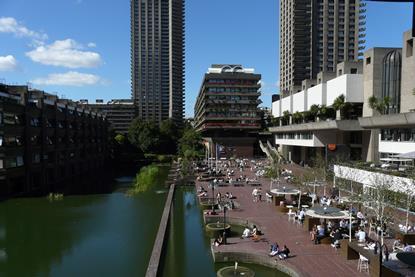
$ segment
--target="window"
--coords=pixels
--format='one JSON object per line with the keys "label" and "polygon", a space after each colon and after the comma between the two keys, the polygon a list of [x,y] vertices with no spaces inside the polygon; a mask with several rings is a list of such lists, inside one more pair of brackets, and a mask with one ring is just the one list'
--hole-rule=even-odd
{"label": "window", "polygon": [[353,74],[357,74],[358,72],[357,73],[357,68],[351,68],[350,73]]}
{"label": "window", "polygon": [[413,39],[411,39],[407,41],[406,50],[406,57],[411,57],[413,54]]}
{"label": "window", "polygon": [[372,64],[371,63],[371,57],[367,57],[366,60],[366,65]]}

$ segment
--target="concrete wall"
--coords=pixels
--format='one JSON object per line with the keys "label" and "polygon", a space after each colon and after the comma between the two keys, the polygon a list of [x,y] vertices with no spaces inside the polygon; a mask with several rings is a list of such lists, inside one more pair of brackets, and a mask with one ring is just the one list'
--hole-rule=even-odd
{"label": "concrete wall", "polygon": [[293,105],[292,103],[293,109],[293,113],[298,112],[302,112],[306,111],[307,105],[307,95],[306,91],[303,90],[303,91],[297,93],[293,95]]}
{"label": "concrete wall", "polygon": [[382,153],[388,153],[403,154],[411,152],[415,150],[415,143],[413,142],[406,142],[388,141],[384,141],[380,140],[380,134],[379,136],[379,152]]}
{"label": "concrete wall", "polygon": [[281,101],[281,114],[285,113],[283,112],[286,111],[288,110],[291,114],[292,110],[292,96],[290,96],[283,98]]}
{"label": "concrete wall", "polygon": [[281,109],[280,104],[281,106],[281,100],[277,100],[279,101],[272,102],[272,115],[275,117],[279,117],[283,114],[281,114]]}
{"label": "concrete wall", "polygon": [[326,88],[327,84],[325,83],[321,83],[323,84],[320,84],[308,89],[307,91],[308,95],[307,104],[307,110],[309,110],[312,105],[321,105],[326,104]]}
{"label": "concrete wall", "polygon": [[403,36],[402,66],[401,92],[401,107],[400,112],[402,113],[404,112],[415,111],[415,95],[413,95],[413,91],[415,88],[415,46],[414,44],[415,40],[412,36],[411,30],[406,31]]}
{"label": "concrete wall", "polygon": [[357,103],[363,103],[363,75],[359,74],[345,74],[327,82],[327,104],[328,106],[332,105],[335,99],[339,96],[343,94],[346,102]]}

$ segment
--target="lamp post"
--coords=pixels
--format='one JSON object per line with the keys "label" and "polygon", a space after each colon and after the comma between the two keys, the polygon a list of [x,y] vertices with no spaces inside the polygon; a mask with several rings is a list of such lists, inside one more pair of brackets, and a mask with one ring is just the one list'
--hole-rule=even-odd
{"label": "lamp post", "polygon": [[223,221],[223,244],[226,244],[226,213],[227,207],[225,204],[223,207],[224,216]]}
{"label": "lamp post", "polygon": [[352,238],[352,234],[351,236],[352,232],[352,204],[350,204],[349,213],[349,242],[351,242]]}
{"label": "lamp post", "polygon": [[213,181],[211,181],[209,185],[211,187],[212,191],[212,210],[211,214],[213,215],[216,214],[215,209],[215,196],[214,192],[215,188],[215,185]]}

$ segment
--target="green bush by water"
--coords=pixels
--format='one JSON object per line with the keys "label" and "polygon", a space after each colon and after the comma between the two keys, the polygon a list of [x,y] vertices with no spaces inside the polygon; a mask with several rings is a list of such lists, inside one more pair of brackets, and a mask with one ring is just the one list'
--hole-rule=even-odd
{"label": "green bush by water", "polygon": [[147,191],[155,186],[160,185],[165,181],[168,173],[168,166],[159,165],[155,164],[151,164],[140,169],[136,176],[133,187],[128,191],[129,195]]}

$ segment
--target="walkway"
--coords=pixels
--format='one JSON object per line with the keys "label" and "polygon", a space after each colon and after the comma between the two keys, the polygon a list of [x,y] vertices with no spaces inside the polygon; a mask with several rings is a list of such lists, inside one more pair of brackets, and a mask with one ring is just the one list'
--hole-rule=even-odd
{"label": "walkway", "polygon": [[[271,259],[275,260],[275,258],[267,258],[271,243],[276,242],[281,246],[286,245],[290,249],[292,258],[282,261],[271,261],[274,263],[279,263],[286,264],[302,276],[365,276],[357,271],[357,260],[353,260],[349,261],[340,255],[340,251],[334,249],[329,245],[315,245],[310,240],[309,233],[300,225],[291,221],[289,223],[287,215],[277,211],[273,203],[267,203],[265,200],[265,191],[269,189],[269,180],[265,178],[260,178],[261,185],[264,197],[261,202],[253,202],[251,193],[254,188],[246,184],[244,187],[236,187],[230,186],[217,188],[223,196],[226,192],[230,192],[236,197],[235,201],[240,204],[240,208],[227,212],[227,217],[240,218],[257,223],[265,235],[263,236],[264,240],[259,242],[255,242],[250,239],[246,239],[234,238],[228,239],[228,244],[217,247],[213,247],[213,252],[224,252],[231,253],[240,252],[260,255],[267,259]],[[249,176],[247,178],[253,178],[253,172],[248,168],[241,174]],[[196,182],[197,189],[201,185],[211,193],[206,183]],[[235,173],[238,177],[241,173],[235,169]]]}

